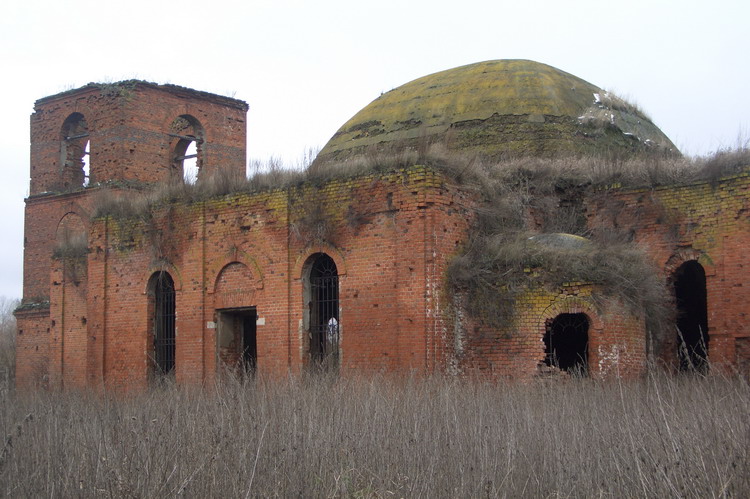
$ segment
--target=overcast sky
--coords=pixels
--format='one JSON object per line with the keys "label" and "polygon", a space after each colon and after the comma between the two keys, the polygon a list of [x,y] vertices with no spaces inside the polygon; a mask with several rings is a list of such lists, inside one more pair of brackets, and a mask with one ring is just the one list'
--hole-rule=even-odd
{"label": "overcast sky", "polygon": [[381,0],[377,2],[264,0],[162,1],[5,0],[0,8],[0,59],[3,118],[0,122],[0,166],[5,177],[0,183],[3,235],[0,245],[0,296],[20,297],[22,282],[23,199],[28,193],[29,151],[29,117],[36,99],[93,82],[109,82],[132,78],[183,85],[248,101],[248,157],[262,159],[277,155],[292,165],[300,160],[306,148],[321,147],[346,120],[380,94],[416,78],[445,69],[485,60],[522,58],[547,63],[638,103],[684,153],[695,155],[734,145],[750,137],[750,40],[747,27],[750,16],[749,0],[682,1],[632,0],[626,2],[570,1]]}

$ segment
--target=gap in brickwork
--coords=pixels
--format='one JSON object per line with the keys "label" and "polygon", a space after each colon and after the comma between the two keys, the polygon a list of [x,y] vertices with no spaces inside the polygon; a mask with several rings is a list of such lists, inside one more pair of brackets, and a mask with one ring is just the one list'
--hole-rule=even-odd
{"label": "gap in brickwork", "polygon": [[197,146],[196,141],[190,142],[185,151],[185,158],[182,163],[183,165],[183,177],[186,184],[195,184],[197,180],[199,171],[198,170]]}
{"label": "gap in brickwork", "polygon": [[546,332],[544,338],[546,359],[544,363],[548,366],[554,367],[564,371],[582,375],[586,374],[588,366],[588,337],[589,321],[585,314],[579,313],[564,313],[547,322]]}
{"label": "gap in brickwork", "polygon": [[677,313],[677,338],[679,369],[683,371],[690,371],[705,372],[708,368],[708,356],[709,338],[708,331],[706,278],[704,269],[697,261],[691,260],[681,265],[674,273],[674,288]]}
{"label": "gap in brickwork", "polygon": [[86,141],[83,154],[82,160],[83,166],[82,165],[84,175],[83,182],[83,187],[87,187],[90,183],[90,141]]}

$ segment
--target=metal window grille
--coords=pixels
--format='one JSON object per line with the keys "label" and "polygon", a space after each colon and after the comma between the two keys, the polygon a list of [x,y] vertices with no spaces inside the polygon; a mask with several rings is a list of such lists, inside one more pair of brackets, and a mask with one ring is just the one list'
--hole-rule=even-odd
{"label": "metal window grille", "polygon": [[154,348],[156,368],[160,374],[169,374],[173,372],[175,365],[175,293],[173,279],[165,272],[160,272],[156,279],[154,291],[155,295],[154,338]]}
{"label": "metal window grille", "polygon": [[311,294],[310,313],[311,344],[310,349],[313,359],[328,364],[334,365],[338,362],[339,344],[339,331],[340,327],[339,314],[339,298],[338,277],[336,265],[328,255],[321,255],[316,259],[311,270],[310,279]]}

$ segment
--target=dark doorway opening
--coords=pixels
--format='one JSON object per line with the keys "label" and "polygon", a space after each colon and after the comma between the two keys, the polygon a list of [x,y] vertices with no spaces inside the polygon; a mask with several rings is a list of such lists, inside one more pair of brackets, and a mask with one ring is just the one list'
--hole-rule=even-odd
{"label": "dark doorway opening", "polygon": [[334,368],[338,366],[340,321],[339,314],[339,292],[337,268],[332,258],[324,254],[319,254],[312,263],[309,279],[309,297],[310,353],[313,361],[328,368]]}
{"label": "dark doorway opening", "polygon": [[248,308],[218,310],[218,326],[217,345],[219,358],[228,366],[250,373],[254,372],[257,366],[257,310],[253,307]]}
{"label": "dark doorway opening", "polygon": [[690,371],[705,372],[708,368],[708,355],[709,341],[707,317],[707,298],[705,270],[697,261],[692,260],[684,263],[674,272],[674,288],[677,311],[677,348],[679,367],[680,371]]}
{"label": "dark doorway opening", "polygon": [[546,358],[544,363],[548,366],[556,367],[562,370],[583,375],[587,374],[588,362],[588,336],[589,322],[587,316],[581,313],[563,313],[552,319],[548,320],[544,338]]}

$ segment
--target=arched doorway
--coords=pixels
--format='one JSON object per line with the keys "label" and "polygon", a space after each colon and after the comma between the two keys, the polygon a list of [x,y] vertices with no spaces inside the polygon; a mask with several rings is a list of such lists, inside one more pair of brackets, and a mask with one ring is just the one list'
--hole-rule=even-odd
{"label": "arched doorway", "polygon": [[547,366],[556,367],[562,370],[578,374],[586,374],[588,369],[588,339],[589,321],[587,316],[582,313],[563,313],[554,318],[547,321],[544,339],[546,357],[544,362]]}
{"label": "arched doorway", "polygon": [[309,332],[309,350],[311,359],[314,363],[326,368],[337,368],[339,360],[339,334],[340,330],[339,301],[338,271],[335,263],[331,257],[321,252],[310,257],[309,272],[305,281],[305,298],[307,309]]}
{"label": "arched doorway", "polygon": [[673,277],[675,300],[677,311],[676,325],[677,333],[677,354],[680,371],[690,371],[705,372],[708,367],[708,355],[709,341],[707,315],[707,301],[706,278],[704,269],[697,261],[693,260],[684,263],[675,271]]}

